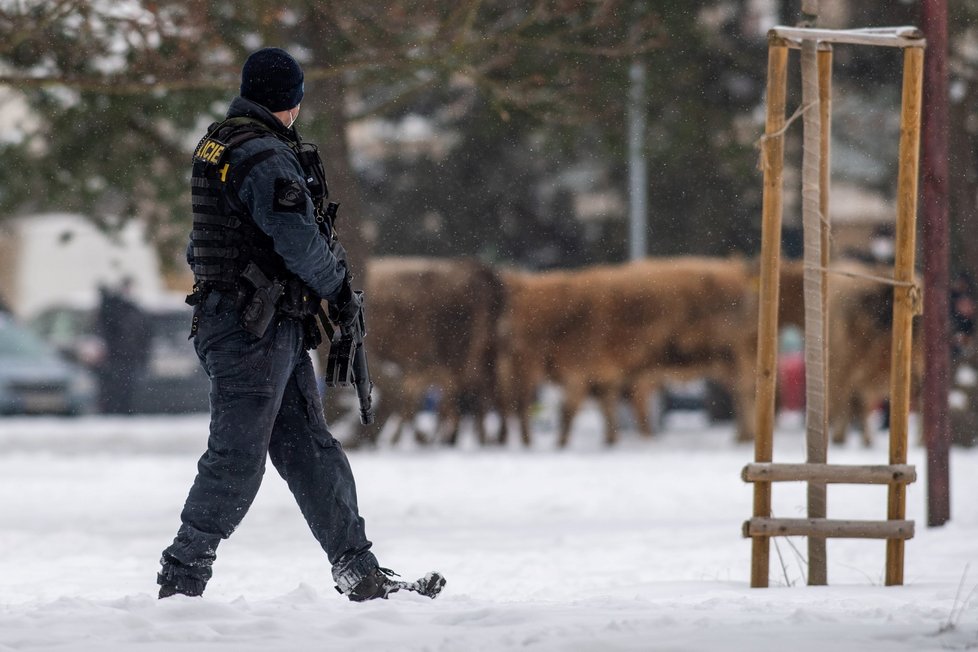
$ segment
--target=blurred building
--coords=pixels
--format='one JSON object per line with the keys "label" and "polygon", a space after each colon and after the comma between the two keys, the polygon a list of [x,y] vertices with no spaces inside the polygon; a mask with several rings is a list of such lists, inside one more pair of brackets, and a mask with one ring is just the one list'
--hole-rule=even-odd
{"label": "blurred building", "polygon": [[55,303],[92,307],[98,304],[98,286],[116,287],[126,278],[131,278],[136,296],[141,300],[152,300],[164,294],[158,254],[145,235],[145,229],[139,221],[132,220],[111,235],[100,230],[89,220],[80,215],[64,213],[52,213],[7,219],[0,226],[0,294],[16,315],[22,318],[29,318]]}

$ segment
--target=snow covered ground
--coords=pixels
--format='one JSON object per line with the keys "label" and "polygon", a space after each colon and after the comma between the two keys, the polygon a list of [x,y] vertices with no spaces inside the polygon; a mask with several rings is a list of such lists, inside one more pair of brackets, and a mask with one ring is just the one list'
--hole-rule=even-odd
{"label": "snow covered ground", "polygon": [[[213,579],[203,599],[155,600],[158,553],[171,539],[206,436],[206,417],[43,419],[0,419],[0,650],[142,651],[359,650],[495,651],[500,650],[838,651],[910,651],[978,648],[978,567],[968,568],[978,557],[978,449],[952,451],[953,521],[943,528],[926,528],[923,449],[910,450],[921,480],[908,491],[908,516],[917,520],[917,534],[906,547],[906,586],[883,587],[884,543],[876,541],[829,541],[829,587],[805,586],[804,540],[780,540],[772,548],[771,589],[748,589],[750,543],[740,537],[741,524],[751,512],[751,488],[739,479],[740,468],[752,458],[752,447],[734,445],[730,427],[708,427],[697,414],[672,418],[663,434],[648,442],[632,435],[611,451],[600,446],[596,412],[581,414],[570,450],[555,451],[553,436],[541,437],[532,448],[477,449],[469,438],[455,450],[424,450],[412,445],[350,453],[370,537],[381,562],[411,579],[435,568],[449,578],[444,594],[434,601],[405,593],[367,604],[351,604],[333,592],[326,560],[308,532],[286,488],[271,467],[255,505],[236,534],[221,547]],[[830,487],[829,514],[839,518],[884,518],[886,491],[880,487]],[[776,461],[802,461],[804,436],[796,422],[782,421],[776,439]],[[855,443],[830,449],[831,462],[886,463],[883,435],[869,451]],[[804,513],[803,487],[775,486],[774,515],[792,516]]]}

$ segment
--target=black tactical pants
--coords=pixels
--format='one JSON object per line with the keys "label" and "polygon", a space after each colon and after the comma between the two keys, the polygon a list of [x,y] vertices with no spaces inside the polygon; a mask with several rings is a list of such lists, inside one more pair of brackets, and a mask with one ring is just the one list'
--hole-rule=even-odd
{"label": "black tactical pants", "polygon": [[208,294],[196,313],[199,319],[194,344],[210,381],[211,424],[207,450],[198,462],[198,471],[181,515],[182,524],[172,545],[164,551],[159,582],[179,587],[192,594],[200,593],[211,576],[218,542],[229,537],[246,513],[256,495],[264,473],[266,454],[289,486],[307,523],[332,564],[333,579],[341,589],[348,590],[377,566],[358,511],[354,479],[345,453],[327,428],[310,358],[304,348],[300,321],[285,318],[272,323],[260,340],[242,330],[234,300],[215,291]]}

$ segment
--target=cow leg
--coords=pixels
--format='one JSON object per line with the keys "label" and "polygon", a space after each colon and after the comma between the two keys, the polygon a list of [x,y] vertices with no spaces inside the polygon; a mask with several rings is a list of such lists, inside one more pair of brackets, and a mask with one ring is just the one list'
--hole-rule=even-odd
{"label": "cow leg", "polygon": [[602,389],[600,393],[600,401],[605,421],[605,444],[610,447],[617,442],[618,428],[617,412],[619,399],[621,391],[619,386],[614,385]]}
{"label": "cow leg", "polygon": [[492,408],[492,401],[486,397],[478,396],[474,396],[473,417],[475,420],[475,426],[477,438],[479,445],[483,447],[488,446],[489,442],[485,421]]}
{"label": "cow leg", "polygon": [[362,427],[361,431],[370,433],[369,443],[376,446],[379,442],[380,436],[387,423],[392,419],[397,419],[397,423],[391,444],[396,444],[399,439],[402,422],[402,415],[405,409],[405,403],[402,379],[381,372],[375,376],[374,385],[377,391],[375,407],[376,407],[374,424],[368,427]]}
{"label": "cow leg", "polygon": [[654,436],[654,429],[652,419],[652,414],[650,408],[650,397],[655,388],[655,384],[652,380],[640,379],[633,384],[631,392],[631,398],[632,408],[636,416],[636,419],[639,429],[643,436],[650,438]]}
{"label": "cow leg", "polygon": [[870,403],[864,395],[857,393],[854,397],[853,413],[859,420],[859,424],[862,442],[865,447],[872,447],[873,442],[870,424]]}
{"label": "cow leg", "polygon": [[525,448],[531,446],[531,439],[530,416],[533,399],[532,395],[533,389],[528,387],[524,387],[517,390],[516,412],[519,421],[521,438]]}
{"label": "cow leg", "polygon": [[564,391],[564,401],[562,406],[559,438],[558,445],[562,448],[568,444],[572,423],[586,395],[586,384],[579,379],[573,379],[565,384]]}
{"label": "cow leg", "polygon": [[737,442],[752,442],[755,437],[756,401],[754,384],[751,379],[753,378],[753,368],[741,365],[738,372],[732,373],[726,378],[722,380],[721,384],[732,391],[734,401],[735,417],[737,425]]}
{"label": "cow leg", "polygon": [[499,429],[496,444],[503,447],[508,444],[510,436],[516,432],[512,430],[511,418],[518,419],[522,428],[520,392],[523,390],[511,380],[507,380],[500,383],[500,394],[497,401],[497,406],[499,417]]}
{"label": "cow leg", "polygon": [[399,420],[392,439],[392,444],[397,444],[406,427],[411,429],[418,444],[426,445],[430,442],[421,429],[417,428],[416,419],[421,398],[426,388],[425,383],[418,381],[412,381],[405,379],[402,384],[401,389],[399,412]]}
{"label": "cow leg", "polygon": [[528,400],[525,396],[525,391],[523,384],[508,380],[503,386],[498,403],[499,417],[500,422],[496,442],[500,446],[507,446],[511,434],[516,434],[512,426],[511,419],[515,419],[518,424],[519,433],[524,446],[530,446],[530,434],[528,416]]}
{"label": "cow leg", "polygon": [[455,446],[457,444],[461,420],[461,415],[459,407],[460,396],[454,391],[450,392],[446,391],[443,395],[442,403],[439,407],[439,414],[438,423],[436,427],[435,441],[444,443],[451,446]]}
{"label": "cow leg", "polygon": [[832,444],[841,445],[845,443],[847,428],[848,430],[848,416],[839,415],[831,419],[832,427]]}
{"label": "cow leg", "polygon": [[488,437],[485,422],[487,412],[484,407],[480,406],[474,413],[475,425],[478,442],[480,446],[484,447],[488,445]]}
{"label": "cow leg", "polygon": [[855,396],[855,392],[849,391],[847,398],[840,403],[840,411],[831,419],[834,425],[832,435],[832,442],[838,445],[842,445],[846,442],[847,432],[855,414],[858,414],[858,401]]}
{"label": "cow leg", "polygon": [[453,447],[457,445],[461,419],[456,416],[451,418],[446,416],[444,420],[440,420],[436,433],[435,441]]}
{"label": "cow leg", "polygon": [[485,420],[487,416],[487,410],[481,401],[475,404],[472,409],[472,417],[474,424],[475,432],[478,444],[482,447],[489,446],[488,432],[485,425]]}
{"label": "cow leg", "polygon": [[400,440],[404,426],[404,422],[405,420],[403,416],[399,414],[391,416],[391,418],[397,419],[394,431],[392,435],[390,443],[393,446],[398,444]]}
{"label": "cow leg", "polygon": [[736,417],[737,427],[737,441],[742,442],[752,442],[755,437],[753,421],[755,417],[754,410],[751,406],[753,403],[752,399],[741,396],[737,402],[737,413]]}
{"label": "cow leg", "polygon": [[504,410],[500,410],[498,414],[499,418],[499,428],[496,439],[494,443],[501,446],[507,443],[509,437],[508,416],[508,411]]}
{"label": "cow leg", "polygon": [[428,432],[423,429],[418,427],[417,418],[416,420],[417,414],[410,421],[410,426],[414,435],[415,441],[418,445],[427,446],[435,442],[437,437],[437,423],[433,432]]}
{"label": "cow leg", "polygon": [[496,443],[502,446],[508,444],[509,434],[509,416],[518,413],[518,403],[517,392],[520,391],[520,386],[515,380],[510,372],[512,366],[508,352],[500,352],[496,365],[495,372],[496,393],[495,397],[500,423]]}

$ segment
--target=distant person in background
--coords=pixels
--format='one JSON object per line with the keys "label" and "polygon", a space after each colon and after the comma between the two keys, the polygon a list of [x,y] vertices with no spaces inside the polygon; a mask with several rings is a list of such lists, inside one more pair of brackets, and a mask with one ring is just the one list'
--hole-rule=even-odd
{"label": "distant person in background", "polygon": [[104,286],[100,288],[101,301],[97,317],[97,331],[105,346],[105,356],[96,370],[99,382],[99,407],[101,412],[111,414],[132,414],[134,392],[143,378],[147,362],[150,336],[150,324],[145,314],[132,299],[132,280],[126,277],[117,291]]}
{"label": "distant person in background", "polygon": [[952,331],[952,353],[956,358],[965,351],[972,342],[975,318],[978,313],[978,302],[976,302],[975,291],[970,275],[965,272],[960,272],[952,282],[950,289],[950,311]]}

